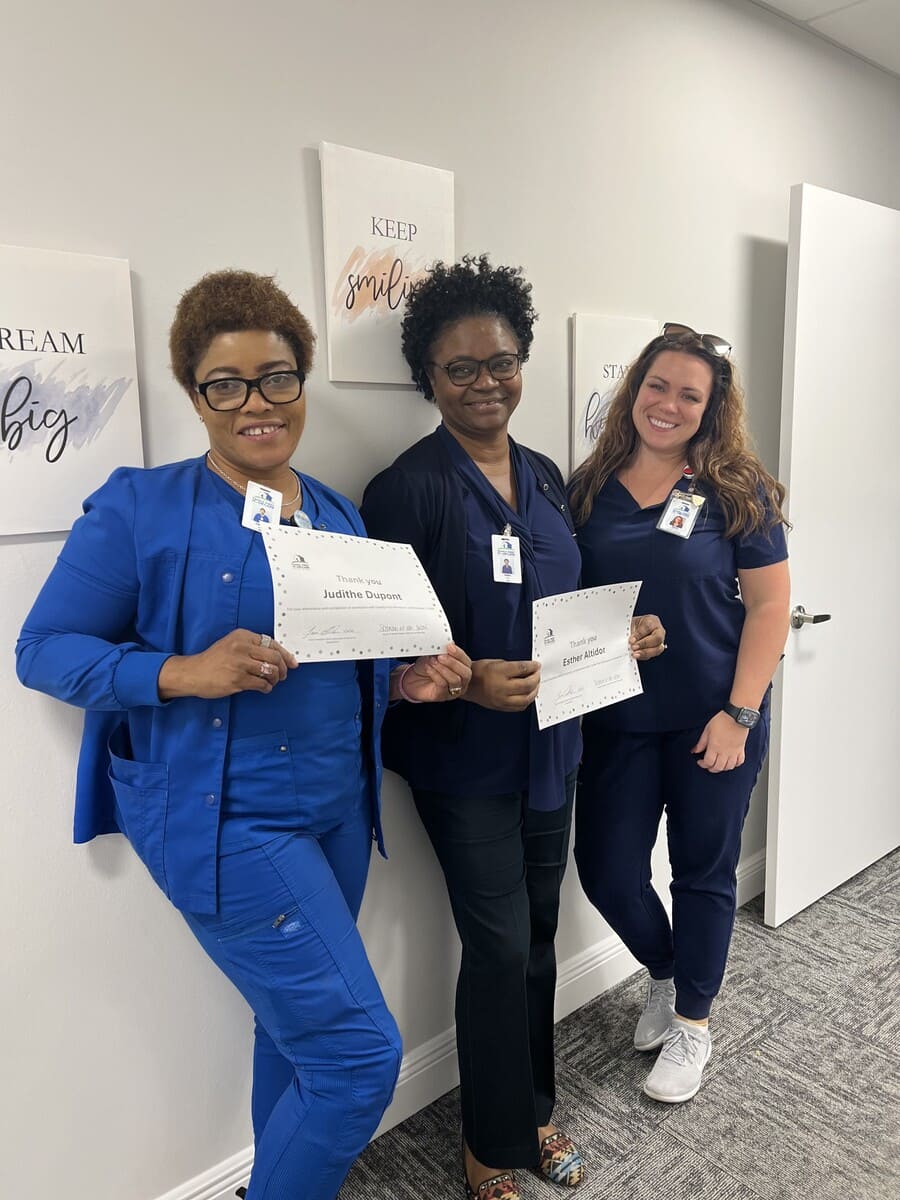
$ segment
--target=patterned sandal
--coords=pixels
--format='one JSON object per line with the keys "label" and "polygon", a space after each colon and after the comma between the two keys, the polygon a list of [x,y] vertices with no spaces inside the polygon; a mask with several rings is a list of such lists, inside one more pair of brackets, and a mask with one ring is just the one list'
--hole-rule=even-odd
{"label": "patterned sandal", "polygon": [[540,1148],[540,1158],[537,1170],[553,1183],[567,1187],[575,1187],[582,1182],[584,1175],[584,1162],[581,1152],[568,1136],[558,1131],[542,1140]]}
{"label": "patterned sandal", "polygon": [[471,1187],[464,1166],[463,1179],[467,1200],[521,1200],[513,1174],[508,1172],[501,1173],[481,1183],[475,1191]]}

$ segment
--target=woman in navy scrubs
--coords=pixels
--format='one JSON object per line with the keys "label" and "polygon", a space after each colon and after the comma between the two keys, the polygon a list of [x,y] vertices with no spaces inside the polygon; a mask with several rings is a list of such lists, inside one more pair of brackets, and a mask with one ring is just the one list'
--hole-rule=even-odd
{"label": "woman in navy scrubs", "polygon": [[89,498],[19,636],[16,665],[22,682],[86,710],[76,798],[76,841],[121,830],[184,918],[202,947],[244,996],[256,1015],[252,1102],[255,1154],[247,1200],[333,1200],[355,1156],[365,1147],[390,1099],[400,1065],[400,1040],[356,929],[374,835],[381,848],[379,732],[388,701],[404,695],[413,702],[445,701],[461,694],[470,676],[468,657],[456,648],[399,669],[386,660],[303,664],[273,640],[273,583],[255,518],[271,503],[271,520],[364,537],[360,517],[349,500],[289,464],[306,424],[305,378],[311,366],[315,339],[308,322],[270,277],[225,270],[205,277],[181,297],[170,337],[173,370],[205,428],[210,450],[198,458],[145,470],[121,468]]}
{"label": "woman in navy scrubs", "polygon": [[[522,393],[521,364],[528,358],[535,316],[529,288],[518,269],[492,266],[484,255],[450,266],[440,263],[412,290],[403,324],[403,350],[418,389],[437,404],[442,420],[436,431],[410,448],[367,487],[361,510],[371,536],[413,544],[446,611],[455,640],[472,654],[472,681],[463,704],[447,706],[444,714],[404,704],[390,713],[385,723],[384,762],[406,778],[444,873],[463,952],[456,999],[466,1194],[479,1200],[512,1200],[519,1195],[511,1168],[534,1167],[558,1184],[573,1186],[583,1178],[581,1154],[552,1123],[554,1100],[553,1008],[556,974],[554,942],[581,741],[576,720],[539,732],[532,703],[539,685],[539,664],[531,660],[532,600],[577,588],[581,566],[561,476],[551,460],[512,441],[506,429]],[[664,637],[656,618],[637,619],[632,645],[638,658],[658,653]]]}
{"label": "woman in navy scrubs", "polygon": [[[659,613],[667,629],[668,654],[642,671],[643,695],[585,717],[584,754],[579,780],[575,854],[581,882],[589,898],[649,973],[648,998],[633,1038],[638,1050],[662,1048],[643,1090],[656,1101],[681,1102],[696,1094],[711,1047],[707,1018],[723,977],[735,912],[735,872],[750,795],[768,746],[770,682],[784,647],[789,621],[789,580],[782,508],[784,490],[749,448],[742,401],[724,340],[669,324],[640,354],[615,395],[597,445],[569,486],[583,566],[583,587],[642,579],[640,603]],[[665,810],[672,872],[672,925],[650,882],[650,855]]]}

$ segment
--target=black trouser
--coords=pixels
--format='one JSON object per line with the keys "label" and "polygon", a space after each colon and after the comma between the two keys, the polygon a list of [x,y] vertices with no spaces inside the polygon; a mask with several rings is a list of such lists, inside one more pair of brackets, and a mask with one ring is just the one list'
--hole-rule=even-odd
{"label": "black trouser", "polygon": [[553,812],[529,810],[527,791],[491,796],[463,796],[413,789],[416,805],[445,875],[455,922],[463,947],[456,997],[456,1023],[463,1127],[467,1143],[479,1162],[505,1168],[534,1166],[539,1159],[538,1127],[550,1123],[555,1097],[553,1032],[556,973],[554,942],[557,925],[560,888],[566,865],[576,772],[566,778],[566,804]]}

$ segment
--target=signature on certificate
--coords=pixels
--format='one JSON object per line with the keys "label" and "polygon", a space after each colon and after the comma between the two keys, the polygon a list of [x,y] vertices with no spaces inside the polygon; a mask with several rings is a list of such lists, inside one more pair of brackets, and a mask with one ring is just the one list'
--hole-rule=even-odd
{"label": "signature on certificate", "polygon": [[345,637],[351,632],[346,626],[334,625],[312,625],[307,630],[305,636],[312,639],[317,639],[340,637]]}

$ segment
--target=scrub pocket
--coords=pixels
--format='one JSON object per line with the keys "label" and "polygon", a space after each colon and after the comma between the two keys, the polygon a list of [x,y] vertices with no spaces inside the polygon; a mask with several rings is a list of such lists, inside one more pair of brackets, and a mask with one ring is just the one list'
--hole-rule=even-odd
{"label": "scrub pocket", "polygon": [[[291,748],[286,734],[282,729],[231,740],[226,759],[223,816],[223,837],[233,850],[239,844],[253,844],[259,841],[257,834],[287,832],[299,829],[301,816],[295,787]],[[220,846],[220,852],[226,852],[225,846]]]}
{"label": "scrub pocket", "polygon": [[168,766],[164,763],[148,763],[122,757],[109,748],[109,777],[116,799],[118,822],[129,841],[158,884],[166,891],[164,869],[164,850],[169,793]]}

